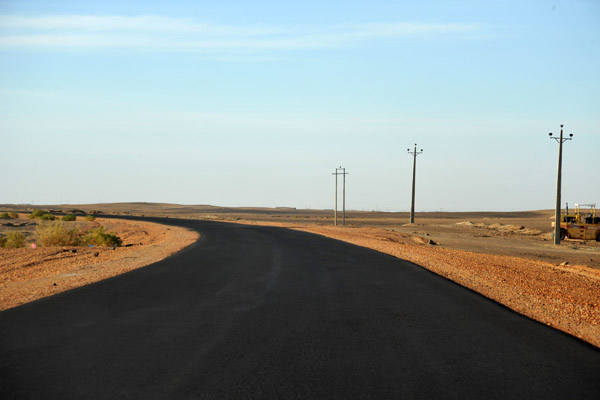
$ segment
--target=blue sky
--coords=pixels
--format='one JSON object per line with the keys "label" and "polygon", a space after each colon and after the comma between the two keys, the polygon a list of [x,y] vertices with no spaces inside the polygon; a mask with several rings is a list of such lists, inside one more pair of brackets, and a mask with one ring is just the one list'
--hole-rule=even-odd
{"label": "blue sky", "polygon": [[575,140],[566,143],[563,164],[563,202],[600,202],[600,1],[296,1],[182,1],[178,2],[146,1],[0,1],[0,176],[3,182],[0,203],[80,203],[140,201],[237,206],[286,206],[302,208],[333,208],[334,167],[346,167],[348,209],[402,211],[410,209],[412,158],[405,150],[417,143],[425,152],[418,157],[416,211],[461,210],[521,210],[554,208],[558,143],[548,138],[548,132],[558,133],[562,123]]}

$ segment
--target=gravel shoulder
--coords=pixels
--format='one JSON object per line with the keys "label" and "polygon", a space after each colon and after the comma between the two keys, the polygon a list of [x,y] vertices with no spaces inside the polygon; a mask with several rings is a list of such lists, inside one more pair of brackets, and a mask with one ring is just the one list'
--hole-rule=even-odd
{"label": "gravel shoulder", "polygon": [[98,218],[92,223],[86,223],[95,226],[102,225],[110,232],[115,232],[123,241],[123,246],[115,249],[100,247],[48,247],[8,249],[0,247],[0,311],[48,296],[115,276],[159,261],[177,252],[196,241],[199,235],[195,232],[180,227],[168,226],[148,222],[121,220],[106,218]]}

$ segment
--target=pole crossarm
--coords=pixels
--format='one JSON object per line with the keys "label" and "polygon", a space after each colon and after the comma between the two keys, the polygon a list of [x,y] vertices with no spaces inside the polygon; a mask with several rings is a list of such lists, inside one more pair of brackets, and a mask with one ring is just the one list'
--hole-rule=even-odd
{"label": "pole crossarm", "polygon": [[342,170],[342,171],[346,169],[344,168],[343,168],[339,167],[341,168],[336,168],[336,172],[334,173],[330,173],[333,175],[347,175],[350,173],[342,172],[337,172],[338,170]]}
{"label": "pole crossarm", "polygon": [[572,138],[568,137],[570,138],[562,138],[562,141],[560,138],[554,137],[550,137],[550,139],[553,139],[557,141],[558,142],[563,143],[567,141],[568,140],[572,140]]}

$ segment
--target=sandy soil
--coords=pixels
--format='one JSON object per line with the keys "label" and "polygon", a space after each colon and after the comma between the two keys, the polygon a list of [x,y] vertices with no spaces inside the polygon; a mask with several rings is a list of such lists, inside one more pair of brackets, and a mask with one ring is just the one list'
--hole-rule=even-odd
{"label": "sandy soil", "polygon": [[[133,204],[123,203],[72,207],[107,213],[204,219],[240,223],[278,226],[301,230],[326,236],[383,252],[412,262],[460,284],[533,319],[571,334],[600,348],[600,242],[568,240],[557,246],[553,245],[549,233],[553,214],[552,210],[519,212],[417,213],[416,224],[407,224],[408,213],[347,212],[347,227],[332,227],[333,216],[331,211],[283,209],[235,209],[205,206],[186,206],[138,203]],[[20,291],[22,296],[38,293],[34,299],[42,296],[44,286],[48,295],[60,290],[51,285],[57,280],[45,277],[37,278],[32,274],[29,279],[34,283],[33,289],[27,289],[30,283],[14,283],[14,293]],[[78,279],[83,275],[97,273],[96,267],[83,263],[88,266],[76,268]],[[48,252],[47,259],[69,257],[55,251],[53,255]],[[14,206],[0,206],[0,211],[12,211]],[[4,281],[0,281],[0,289],[4,294]],[[47,279],[38,285],[38,279]],[[58,276],[73,273],[66,271]],[[31,300],[27,297],[20,302]]]}
{"label": "sandy soil", "polygon": [[[82,231],[102,224],[108,232],[115,232],[123,241],[123,246],[115,249],[100,247],[47,247],[10,249],[0,248],[0,310],[11,308],[21,304],[111,277],[145,266],[165,258],[197,240],[198,234],[183,228],[165,226],[153,223],[100,218],[93,222],[85,222],[78,216],[78,221],[69,224],[78,224]],[[26,219],[0,221],[5,224],[10,223],[14,225],[31,224],[32,220]],[[16,228],[4,226],[4,230],[9,228],[13,230],[32,230],[31,225],[24,225]]]}

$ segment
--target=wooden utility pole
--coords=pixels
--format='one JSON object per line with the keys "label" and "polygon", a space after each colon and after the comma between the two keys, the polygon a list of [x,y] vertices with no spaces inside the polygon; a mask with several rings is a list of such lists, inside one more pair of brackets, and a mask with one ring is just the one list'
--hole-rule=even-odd
{"label": "wooden utility pole", "polygon": [[343,214],[342,212],[343,218],[343,226],[345,226],[345,187],[345,177],[346,175],[345,168],[342,169],[343,181]]}
{"label": "wooden utility pole", "polygon": [[[338,197],[338,175],[343,175],[343,218],[342,220],[345,227],[345,177],[348,173],[345,172],[345,168],[340,167],[336,168],[335,173],[331,174],[336,176],[335,183],[335,198],[334,221],[334,225],[337,226],[337,221],[338,221],[337,217]],[[343,172],[337,172],[341,170]]]}
{"label": "wooden utility pole", "polygon": [[415,192],[416,170],[416,156],[423,153],[423,149],[419,150],[421,151],[417,151],[417,144],[415,143],[414,151],[411,152],[410,149],[406,149],[408,153],[413,155],[413,165],[412,188],[411,206],[410,217],[410,223],[412,224],[414,223],[415,203]]}
{"label": "wooden utility pole", "polygon": [[570,134],[568,138],[563,138],[563,125],[561,124],[560,134],[560,138],[552,137],[553,133],[549,133],[550,138],[556,140],[559,144],[558,164],[557,171],[557,188],[555,210],[554,245],[560,245],[561,237],[560,223],[561,219],[561,187],[562,165],[562,146],[564,142],[568,140],[572,140],[573,134]]}

